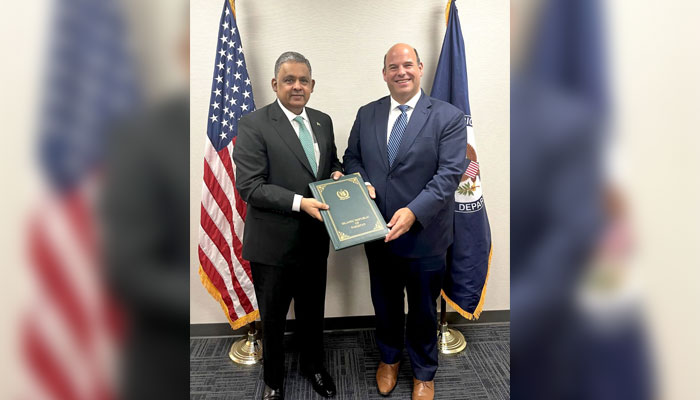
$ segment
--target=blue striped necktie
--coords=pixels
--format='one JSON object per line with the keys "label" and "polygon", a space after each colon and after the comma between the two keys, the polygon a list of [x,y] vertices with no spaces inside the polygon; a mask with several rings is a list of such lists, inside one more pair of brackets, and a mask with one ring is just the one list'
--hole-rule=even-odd
{"label": "blue striped necktie", "polygon": [[304,151],[315,176],[317,173],[317,166],[316,162],[314,149],[313,140],[310,133],[307,129],[304,123],[303,117],[298,116],[293,119],[299,124],[299,139],[302,145]]}
{"label": "blue striped necktie", "polygon": [[408,118],[406,112],[409,106],[407,105],[399,105],[398,107],[401,112],[401,114],[397,119],[394,124],[388,141],[387,150],[389,165],[391,167],[397,155],[403,134],[406,128],[408,122]]}

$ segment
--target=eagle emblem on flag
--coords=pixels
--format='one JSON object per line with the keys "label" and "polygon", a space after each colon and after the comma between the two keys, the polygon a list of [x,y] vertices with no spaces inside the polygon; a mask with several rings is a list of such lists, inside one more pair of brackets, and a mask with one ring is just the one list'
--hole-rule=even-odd
{"label": "eagle emblem on flag", "polygon": [[479,164],[477,160],[477,154],[475,149],[471,144],[467,144],[467,149],[466,156],[468,164],[460,180],[460,183],[456,191],[456,200],[459,201],[461,200],[467,202],[478,200],[481,194],[480,175],[480,171]]}

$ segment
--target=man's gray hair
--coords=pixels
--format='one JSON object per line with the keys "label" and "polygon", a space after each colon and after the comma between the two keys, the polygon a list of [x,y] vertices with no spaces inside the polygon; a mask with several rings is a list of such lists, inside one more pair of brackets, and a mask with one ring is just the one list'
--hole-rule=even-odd
{"label": "man's gray hair", "polygon": [[310,77],[312,71],[310,63],[302,54],[295,52],[291,51],[287,51],[280,55],[275,63],[274,70],[274,77],[276,78],[282,64],[286,62],[290,62],[304,63],[308,67]]}

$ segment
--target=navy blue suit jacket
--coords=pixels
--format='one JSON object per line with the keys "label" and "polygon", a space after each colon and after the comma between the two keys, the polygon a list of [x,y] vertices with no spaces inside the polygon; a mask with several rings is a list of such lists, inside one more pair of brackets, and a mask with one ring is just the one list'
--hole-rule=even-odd
{"label": "navy blue suit jacket", "polygon": [[394,164],[389,168],[387,152],[387,128],[390,104],[389,95],[360,108],[350,134],[348,146],[344,156],[344,167],[347,173],[359,172],[365,181],[370,182],[376,189],[376,203],[387,223],[398,209],[408,207],[415,215],[417,220],[409,231],[390,243],[391,251],[400,256],[414,258],[431,256],[444,253],[453,240],[454,193],[466,168],[466,124],[463,112],[450,104],[430,97],[422,93],[405,131]]}

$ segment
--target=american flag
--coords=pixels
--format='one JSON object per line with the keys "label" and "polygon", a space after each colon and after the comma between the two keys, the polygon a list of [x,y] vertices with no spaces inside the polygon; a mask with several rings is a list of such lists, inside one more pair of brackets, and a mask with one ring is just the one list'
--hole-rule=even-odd
{"label": "american flag", "polygon": [[220,304],[232,328],[236,329],[256,319],[259,315],[249,262],[242,258],[242,239],[246,214],[246,205],[235,188],[235,166],[231,158],[237,135],[238,121],[242,116],[255,110],[251,83],[247,71],[240,33],[237,27],[233,0],[225,0],[220,22],[208,117],[205,153],[198,254],[200,263],[199,274],[203,284],[208,291]]}
{"label": "american flag", "polygon": [[477,175],[479,171],[479,166],[478,162],[470,160],[469,159],[469,163],[464,174],[465,175],[475,180]]}
{"label": "american flag", "polygon": [[42,97],[41,124],[38,141],[41,171],[46,185],[45,194],[29,224],[27,243],[32,271],[36,279],[37,296],[22,324],[22,351],[32,384],[27,398],[46,399],[112,399],[116,397],[115,369],[122,336],[118,308],[107,291],[97,231],[96,202],[101,180],[99,174],[111,121],[132,111],[138,96],[132,63],[128,55],[119,3],[111,0],[95,2],[62,0],[56,2],[51,41],[46,58],[47,76]]}

